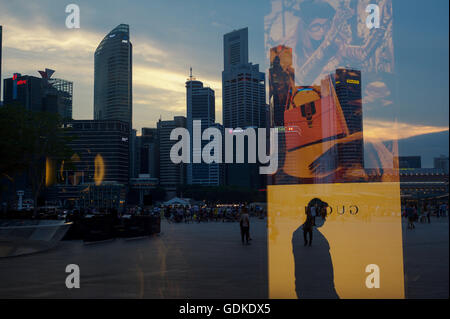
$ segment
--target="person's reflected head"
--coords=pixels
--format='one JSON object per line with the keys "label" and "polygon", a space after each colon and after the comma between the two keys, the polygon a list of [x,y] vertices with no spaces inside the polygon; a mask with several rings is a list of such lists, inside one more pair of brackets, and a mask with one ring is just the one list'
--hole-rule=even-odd
{"label": "person's reflected head", "polygon": [[310,38],[315,41],[321,41],[324,37],[328,31],[331,25],[331,22],[336,12],[334,8],[328,3],[323,1],[308,0],[301,3],[299,11],[299,16],[303,21],[307,29],[307,33]]}
{"label": "person's reflected head", "polygon": [[307,212],[311,212],[311,207],[315,207],[316,212],[315,225],[317,227],[321,227],[325,223],[327,215],[327,211],[328,203],[327,203],[323,201],[318,198],[313,198],[308,204],[307,208]]}

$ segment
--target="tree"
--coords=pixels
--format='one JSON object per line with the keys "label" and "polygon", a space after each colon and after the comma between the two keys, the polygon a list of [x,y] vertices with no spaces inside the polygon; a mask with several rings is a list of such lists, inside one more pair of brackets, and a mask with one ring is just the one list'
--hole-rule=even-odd
{"label": "tree", "polygon": [[33,115],[33,120],[30,124],[29,146],[27,156],[30,160],[28,167],[29,178],[31,183],[34,200],[34,211],[36,214],[37,208],[37,200],[44,185],[48,186],[52,184],[51,176],[56,169],[53,165],[48,165],[49,162],[55,161],[56,167],[64,160],[68,161],[73,153],[68,144],[71,138],[64,134],[61,117],[57,113],[41,112],[35,112]]}
{"label": "tree", "polygon": [[0,177],[6,178],[12,185],[14,195],[15,193],[15,177],[17,174],[25,172],[29,164],[29,160],[26,156],[26,150],[30,147],[27,143],[31,140],[27,137],[30,133],[29,123],[31,123],[33,114],[18,104],[14,103],[0,107]]}
{"label": "tree", "polygon": [[0,173],[5,177],[13,181],[14,175],[19,172],[27,172],[32,189],[35,213],[37,212],[37,200],[46,181],[46,176],[48,183],[50,174],[53,174],[54,168],[48,166],[49,161],[54,161],[56,165],[64,160],[68,162],[73,152],[67,144],[73,138],[63,132],[67,130],[62,127],[62,119],[58,114],[46,112],[33,112],[26,109],[17,104],[11,104],[0,108],[0,136],[2,137],[0,143],[0,155],[2,159],[0,166]]}

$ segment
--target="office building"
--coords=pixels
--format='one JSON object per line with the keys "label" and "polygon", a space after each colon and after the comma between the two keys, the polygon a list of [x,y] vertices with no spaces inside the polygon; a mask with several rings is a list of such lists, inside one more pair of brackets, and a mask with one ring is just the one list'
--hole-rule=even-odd
{"label": "office building", "polygon": [[224,35],[224,70],[222,73],[222,90],[223,122],[224,128],[266,127],[265,75],[263,72],[259,72],[259,66],[248,62],[248,28],[244,28]]}
{"label": "office building", "polygon": [[170,135],[173,129],[181,127],[186,129],[186,117],[182,116],[175,116],[173,120],[164,121],[160,120],[157,124],[157,128],[159,140],[159,177],[160,185],[165,188],[168,196],[176,196],[176,189],[178,185],[186,184],[186,168],[184,163],[175,164],[171,161],[170,154],[171,147],[178,141],[170,140]]}
{"label": "office building", "polygon": [[127,122],[112,120],[74,120],[66,123],[65,126],[70,128],[66,134],[74,136],[74,139],[68,143],[74,153],[72,161],[75,166],[75,170],[66,170],[64,178],[67,184],[75,184],[93,182],[100,184],[104,181],[116,182],[127,185],[129,177],[129,163],[128,159],[129,149],[129,127]]}
{"label": "office building", "polygon": [[[250,63],[248,51],[248,28],[243,28],[224,35],[223,41],[224,57],[224,68],[222,74],[222,95],[223,125],[225,130],[239,128],[243,129],[251,127],[256,128],[266,127],[267,108],[265,90],[265,74],[259,71],[259,65]],[[257,164],[250,163],[246,162],[241,164],[234,163],[225,165],[225,184],[243,187],[254,188],[261,188],[261,177],[256,178],[259,173]],[[246,142],[245,153],[247,154],[248,145]]]}
{"label": "office building", "polygon": [[132,128],[132,45],[130,41],[129,30],[129,26],[125,24],[120,24],[105,36],[98,46],[95,52],[94,65],[94,120],[119,120],[127,123],[131,131]]}
{"label": "office building", "polygon": [[130,132],[130,157],[129,166],[130,172],[129,174],[130,178],[137,178],[140,172],[139,173],[140,165],[140,156],[139,152],[140,148],[140,140],[137,135],[137,130],[133,129]]}
{"label": "office building", "polygon": [[440,155],[440,157],[434,158],[434,167],[435,169],[439,169],[441,170],[448,175],[449,171],[449,157],[444,155]]}
{"label": "office building", "polygon": [[18,103],[28,110],[38,112],[46,111],[47,112],[58,113],[63,119],[72,119],[73,87],[73,83],[62,79],[52,78],[54,70],[46,69],[43,71],[39,71],[41,78],[18,73],[14,73],[12,77],[4,80],[4,104],[14,103]]}
{"label": "office building", "polygon": [[47,199],[58,201],[60,205],[85,208],[91,207],[102,208],[120,208],[124,205],[128,187],[129,177],[129,130],[128,123],[120,121],[78,120],[64,122],[64,127],[69,129],[64,133],[73,138],[68,144],[74,152],[69,163],[63,163],[57,170],[57,184],[50,189],[53,196]]}
{"label": "office building", "polygon": [[[216,185],[220,184],[219,175],[219,169],[220,163],[212,163],[208,164],[203,162],[202,157],[202,149],[210,141],[204,140],[196,147],[193,140],[200,140],[204,130],[211,127],[215,127],[215,91],[208,87],[204,87],[202,82],[192,77],[192,68],[191,73],[186,82],[187,123],[186,121],[187,128],[190,134],[191,144],[190,153],[191,163],[187,164],[187,184]],[[195,121],[200,124],[199,137],[195,136],[193,126]]]}
{"label": "office building", "polygon": [[[343,68],[335,69],[334,80],[335,89],[345,120],[349,135],[351,135],[359,132],[363,132],[362,96],[361,85],[361,71]],[[357,165],[364,168],[364,149],[363,138],[344,144],[338,149],[339,163],[341,166],[350,167]]]}
{"label": "office building", "polygon": [[137,153],[138,161],[137,165],[139,168],[139,174],[144,174],[148,175],[152,178],[159,178],[159,143],[158,132],[157,128],[142,128],[141,132],[141,136],[137,136]]}
{"label": "office building", "polygon": [[56,91],[56,95],[58,100],[57,103],[57,110],[60,115],[65,119],[72,120],[73,91],[73,82],[72,82],[57,78],[49,79],[48,82],[51,88],[50,91]]}
{"label": "office building", "polygon": [[415,169],[422,168],[421,160],[421,156],[399,156],[398,159],[398,164],[400,169]]}

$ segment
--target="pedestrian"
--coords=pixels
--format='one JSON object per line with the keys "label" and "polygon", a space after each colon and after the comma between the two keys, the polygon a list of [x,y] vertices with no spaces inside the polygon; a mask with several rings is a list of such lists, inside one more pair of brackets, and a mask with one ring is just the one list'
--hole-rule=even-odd
{"label": "pedestrian", "polygon": [[446,217],[446,207],[445,203],[442,203],[439,208],[439,213],[441,217]]}
{"label": "pedestrian", "polygon": [[412,206],[412,204],[408,204],[406,210],[406,215],[408,219],[408,229],[413,229],[415,228],[414,223],[415,216],[415,212]]}
{"label": "pedestrian", "polygon": [[[249,232],[250,224],[248,212],[246,207],[243,207],[242,210],[240,220],[240,224],[241,236],[242,244],[246,244],[249,245],[249,236],[250,238]],[[245,243],[244,241],[245,238]]]}

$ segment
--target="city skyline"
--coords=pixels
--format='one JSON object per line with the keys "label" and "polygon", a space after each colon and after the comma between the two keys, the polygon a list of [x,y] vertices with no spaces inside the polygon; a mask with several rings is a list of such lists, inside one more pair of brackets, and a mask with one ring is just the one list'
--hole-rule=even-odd
{"label": "city skyline", "polygon": [[[195,24],[189,24],[184,32],[179,30],[181,22],[175,24],[172,18],[168,18],[171,28],[165,29],[160,17],[155,19],[153,26],[155,31],[148,31],[145,22],[139,19],[147,5],[138,1],[130,8],[124,8],[118,3],[113,3],[110,9],[95,11],[95,7],[103,5],[80,1],[81,15],[81,30],[65,29],[64,22],[66,16],[63,5],[48,10],[49,1],[40,1],[40,6],[34,5],[23,6],[20,1],[11,5],[1,0],[0,20],[3,27],[3,53],[2,78],[8,78],[15,72],[30,74],[43,67],[55,69],[61,77],[74,82],[73,119],[91,119],[93,111],[93,69],[95,49],[105,34],[120,23],[129,23],[133,37],[133,118],[134,128],[139,131],[143,127],[155,127],[158,119],[170,120],[174,116],[186,114],[186,105],[184,84],[191,65],[199,77],[216,92],[216,122],[222,123],[222,95],[220,75],[223,61],[222,51],[223,35],[243,27],[249,27],[249,60],[260,65],[268,82],[267,61],[263,38],[263,18],[270,10],[271,1],[267,1],[257,8],[249,4],[243,5],[242,12],[229,17],[225,14],[219,17],[218,13],[222,8],[226,14],[233,10],[223,4],[201,7],[197,3],[185,13],[200,18]],[[399,140],[431,133],[448,132],[448,115],[448,103],[448,92],[443,88],[448,79],[439,79],[431,95],[433,107],[424,112],[418,101],[414,103],[412,96],[405,97],[405,102],[412,111],[405,112],[403,105],[398,115]],[[431,16],[440,10],[428,8],[425,12],[425,25],[420,31],[421,36],[415,40],[424,42],[425,35],[433,29],[433,37],[427,40],[448,56],[448,41],[431,26],[437,23]],[[381,118],[364,118],[365,137],[391,138],[388,128],[392,127],[392,121]],[[406,33],[405,28],[409,28],[414,17],[404,20],[412,10],[402,6],[397,22],[403,18],[396,27]],[[416,80],[423,85],[426,78],[432,78],[422,70],[427,67],[427,73],[436,70],[436,61],[429,60],[419,70],[423,76]],[[406,50],[396,45],[396,60],[405,69],[409,63],[405,57]],[[21,22],[25,18],[37,25],[32,35]],[[255,17],[247,20],[242,18],[249,9],[255,9]],[[162,30],[172,36],[170,41],[157,33]],[[157,12],[156,5],[152,4],[154,10],[149,13],[153,18]],[[113,18],[106,18],[109,10],[115,11]],[[438,62],[448,65],[448,59],[443,59]],[[423,155],[427,150],[418,150],[419,155]],[[164,5],[161,12],[165,12],[169,9]],[[442,2],[437,8],[449,5]],[[198,33],[196,38],[188,32]],[[409,45],[403,39],[403,47]],[[209,26],[201,32],[202,26]],[[194,15],[195,9],[200,11]]]}

